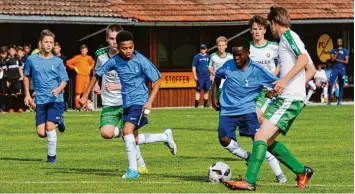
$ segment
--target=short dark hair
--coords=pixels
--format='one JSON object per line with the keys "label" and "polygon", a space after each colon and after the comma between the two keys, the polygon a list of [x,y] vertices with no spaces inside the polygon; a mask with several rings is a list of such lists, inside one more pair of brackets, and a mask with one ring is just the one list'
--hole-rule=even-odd
{"label": "short dark hair", "polygon": [[107,27],[106,32],[106,38],[108,35],[109,31],[115,32],[119,32],[123,31],[123,27],[121,25],[115,24],[111,24]]}
{"label": "short dark hair", "polygon": [[271,7],[270,8],[270,12],[269,12],[267,17],[270,22],[273,21],[278,24],[285,27],[291,27],[291,22],[290,15],[287,9],[284,8],[279,6],[273,6]]}
{"label": "short dark hair", "polygon": [[8,47],[8,50],[12,49],[16,50],[16,45],[12,44],[11,43]]}
{"label": "short dark hair", "polygon": [[123,31],[119,33],[116,36],[116,42],[119,43],[126,41],[134,41],[134,37],[132,33],[128,31]]}
{"label": "short dark hair", "polygon": [[0,53],[7,53],[8,49],[8,47],[6,46],[1,46],[0,49]]}
{"label": "short dark hair", "polygon": [[55,42],[54,46],[57,46],[61,48],[61,46],[59,42]]}
{"label": "short dark hair", "polygon": [[17,46],[16,49],[17,51],[22,50],[20,51],[24,51],[24,48],[21,46]]}
{"label": "short dark hair", "polygon": [[264,17],[257,15],[255,16],[254,16],[249,20],[248,24],[251,29],[254,23],[257,23],[259,25],[261,25],[265,27],[266,29],[267,25],[267,21]]}
{"label": "short dark hair", "polygon": [[[234,45],[231,46],[234,47],[243,47],[244,50],[249,50],[250,48],[250,44],[248,40],[244,38],[237,38],[234,42],[233,40],[234,44]],[[233,47],[232,50],[233,52]]]}
{"label": "short dark hair", "polygon": [[82,44],[80,47],[80,49],[88,48],[86,44]]}
{"label": "short dark hair", "polygon": [[31,50],[32,45],[27,43],[25,43],[23,47],[29,47]]}

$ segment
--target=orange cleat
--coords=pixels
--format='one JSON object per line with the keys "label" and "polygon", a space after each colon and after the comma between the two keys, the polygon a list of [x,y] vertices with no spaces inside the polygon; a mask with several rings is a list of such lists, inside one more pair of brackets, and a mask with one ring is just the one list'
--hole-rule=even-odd
{"label": "orange cleat", "polygon": [[14,109],[9,109],[8,112],[10,113],[14,113]]}
{"label": "orange cleat", "polygon": [[254,191],[256,190],[256,186],[255,184],[251,184],[245,181],[246,180],[241,180],[239,181],[225,181],[223,182],[225,186],[232,190],[243,190]]}
{"label": "orange cleat", "polygon": [[314,172],[313,171],[310,167],[305,166],[305,170],[304,173],[297,177],[297,187],[303,189],[307,186],[306,185],[312,176]]}

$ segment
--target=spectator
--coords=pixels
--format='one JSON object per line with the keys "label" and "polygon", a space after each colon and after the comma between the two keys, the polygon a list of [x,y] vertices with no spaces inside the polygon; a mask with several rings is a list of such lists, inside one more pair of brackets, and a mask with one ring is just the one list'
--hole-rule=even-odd
{"label": "spectator", "polygon": [[343,42],[341,38],[337,38],[337,47],[332,49],[331,52],[331,59],[333,63],[333,65],[331,75],[329,80],[328,95],[329,99],[328,101],[328,105],[331,105],[332,94],[331,90],[333,85],[336,81],[337,78],[339,82],[339,95],[337,105],[341,105],[342,101],[343,92],[344,84],[344,78],[346,70],[345,65],[348,64],[349,60],[349,54],[348,50],[342,47]]}
{"label": "spectator", "polygon": [[24,44],[23,48],[24,50],[24,54],[25,56],[29,55],[29,54],[31,50],[31,46],[32,48],[31,44]]}
{"label": "spectator", "polygon": [[197,108],[199,104],[200,97],[200,93],[203,89],[204,91],[204,107],[208,107],[208,98],[210,87],[211,82],[210,79],[210,74],[208,68],[209,56],[207,53],[207,47],[205,44],[201,44],[200,49],[200,53],[199,53],[194,57],[192,65],[192,71],[197,84],[195,96],[195,108]]}
{"label": "spectator", "polygon": [[[19,59],[21,63],[20,64],[20,69],[22,72],[23,74],[24,63],[25,65],[26,58],[24,54],[24,50],[22,46],[17,46],[16,49],[16,55],[18,59]],[[22,99],[24,99],[25,95],[24,97],[24,85],[23,80],[20,80],[21,92],[22,90],[21,96],[17,96],[20,97]],[[17,106],[19,106],[19,109],[25,110],[26,108],[23,100],[22,100],[18,103],[21,103]]]}
{"label": "spectator", "polygon": [[21,68],[22,64],[22,63],[19,58],[16,57],[16,46],[14,45],[10,45],[8,51],[8,56],[6,60],[7,72],[6,71],[7,77],[8,101],[9,109],[8,107],[8,112],[11,113],[16,111],[20,112],[24,112],[24,111],[20,105],[23,104],[19,101],[23,101],[20,96],[23,92],[21,89],[21,83],[23,80],[23,72]]}
{"label": "spectator", "polygon": [[[64,64],[66,64],[67,58],[67,57],[62,54],[61,51],[61,46],[59,42],[55,42],[53,51],[55,56],[56,56],[62,59]],[[64,92],[65,111],[67,110],[69,102],[70,87],[69,87],[71,83],[69,82],[71,82],[70,78],[67,82],[67,87],[65,87]],[[67,73],[68,74],[69,74],[68,70]]]}
{"label": "spectator", "polygon": [[40,52],[41,48],[41,45],[39,41],[37,44],[37,48],[31,52],[31,55],[35,54]]}
{"label": "spectator", "polygon": [[[81,54],[75,56],[71,59],[66,62],[66,64],[70,69],[74,69],[77,73],[75,81],[75,94],[76,92],[75,101],[75,108],[79,111],[81,110],[79,102],[81,96],[86,90],[90,81],[90,74],[95,62],[91,56],[87,55],[88,51],[88,48],[85,44],[80,47],[80,50]],[[83,109],[87,110],[87,105],[85,105]]]}
{"label": "spectator", "polygon": [[6,73],[7,69],[6,63],[5,61],[7,57],[8,50],[6,46],[2,46],[1,48],[0,46],[0,113],[5,112],[7,108],[7,77]]}

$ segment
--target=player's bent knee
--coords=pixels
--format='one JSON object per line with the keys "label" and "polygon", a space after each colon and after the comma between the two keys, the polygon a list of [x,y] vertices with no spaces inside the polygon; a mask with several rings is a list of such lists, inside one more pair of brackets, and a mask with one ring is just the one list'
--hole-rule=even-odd
{"label": "player's bent knee", "polygon": [[219,137],[219,141],[220,143],[223,147],[227,147],[230,143],[231,142],[231,138],[229,137]]}
{"label": "player's bent knee", "polygon": [[114,135],[114,132],[112,132],[108,130],[101,130],[101,136],[105,139],[112,139]]}

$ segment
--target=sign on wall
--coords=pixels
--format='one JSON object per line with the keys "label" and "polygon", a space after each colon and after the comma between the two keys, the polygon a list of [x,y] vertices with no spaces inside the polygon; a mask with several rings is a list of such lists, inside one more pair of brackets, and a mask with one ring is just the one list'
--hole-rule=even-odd
{"label": "sign on wall", "polygon": [[196,82],[194,79],[193,73],[191,72],[162,72],[161,75],[162,75],[161,82],[161,88],[195,88],[196,86]]}
{"label": "sign on wall", "polygon": [[333,48],[333,43],[331,38],[328,34],[324,34],[320,36],[317,43],[317,54],[319,58],[320,61],[325,62],[326,62],[326,60],[330,59],[330,52]]}

